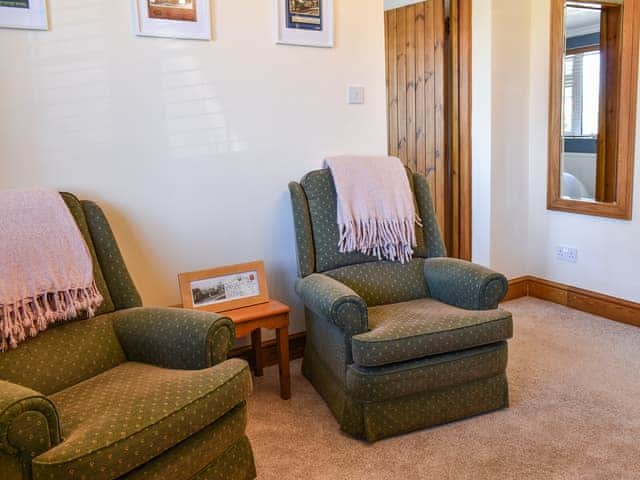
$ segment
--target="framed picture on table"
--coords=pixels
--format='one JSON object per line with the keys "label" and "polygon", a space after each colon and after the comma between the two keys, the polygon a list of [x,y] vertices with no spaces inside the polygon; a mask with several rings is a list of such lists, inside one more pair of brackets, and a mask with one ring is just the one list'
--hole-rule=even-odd
{"label": "framed picture on table", "polygon": [[252,262],[215,268],[193,272],[178,274],[183,307],[207,311],[216,313],[239,308],[265,303],[269,302],[269,297],[263,261]]}
{"label": "framed picture on table", "polygon": [[316,47],[334,47],[333,0],[274,0],[274,27],[275,43]]}
{"label": "framed picture on table", "polygon": [[48,18],[46,0],[0,0],[0,27],[9,28],[25,29],[44,30],[48,30]]}
{"label": "framed picture on table", "polygon": [[211,23],[210,0],[131,0],[133,13],[133,28],[136,35],[142,36],[211,40]]}

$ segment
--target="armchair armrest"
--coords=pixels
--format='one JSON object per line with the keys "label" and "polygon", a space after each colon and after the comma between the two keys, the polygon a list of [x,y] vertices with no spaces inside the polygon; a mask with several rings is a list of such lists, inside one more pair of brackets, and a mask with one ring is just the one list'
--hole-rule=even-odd
{"label": "armchair armrest", "polygon": [[352,290],[344,284],[328,276],[321,274],[312,274],[296,281],[296,291],[303,301],[306,307],[315,313],[324,317],[336,325],[349,336],[368,331],[368,321],[367,306],[363,299]]}
{"label": "armchair armrest", "polygon": [[193,310],[170,308],[155,308],[141,307],[115,312],[114,327],[118,338],[128,360],[152,364],[165,368],[189,370],[204,369],[226,360],[235,335],[234,325],[230,319],[221,315]]}
{"label": "armchair armrest", "polygon": [[0,451],[13,456],[20,456],[23,460],[32,458],[48,450],[62,441],[58,415],[53,403],[43,395],[31,389],[9,382],[0,380]]}
{"label": "armchair armrest", "polygon": [[462,260],[442,257],[426,259],[424,269],[425,277],[431,296],[435,299],[451,305],[470,310],[484,310],[495,309],[507,293],[508,283],[504,276],[487,268]]}

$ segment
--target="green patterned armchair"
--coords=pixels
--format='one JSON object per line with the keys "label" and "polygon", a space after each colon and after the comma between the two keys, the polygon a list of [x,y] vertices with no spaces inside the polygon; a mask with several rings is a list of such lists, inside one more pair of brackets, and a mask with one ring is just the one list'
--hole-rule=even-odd
{"label": "green patterned armchair", "polygon": [[508,289],[505,276],[468,262],[447,257],[434,211],[426,177],[407,171],[423,226],[417,229],[417,245],[412,262],[402,265],[359,254],[340,254],[337,248],[339,237],[335,186],[327,169],[310,172],[298,183],[289,184],[295,227],[299,276],[295,289],[305,304],[307,339],[303,362],[303,372],[327,403],[343,431],[372,442],[387,437],[499,409],[508,406],[508,385],[505,373],[507,361],[507,339],[512,336],[512,314],[496,308]]}
{"label": "green patterned armchair", "polygon": [[228,318],[214,314],[167,308],[142,308],[140,297],[129,275],[105,216],[97,205],[63,194],[92,254],[95,280],[105,300],[94,318],[78,320],[56,326],[21,344],[17,349],[0,353],[0,476],[2,480],[39,479],[196,479],[245,480],[256,478],[251,447],[245,435],[246,417],[246,399],[251,389],[251,376],[245,361],[226,358],[234,337],[234,326]]}

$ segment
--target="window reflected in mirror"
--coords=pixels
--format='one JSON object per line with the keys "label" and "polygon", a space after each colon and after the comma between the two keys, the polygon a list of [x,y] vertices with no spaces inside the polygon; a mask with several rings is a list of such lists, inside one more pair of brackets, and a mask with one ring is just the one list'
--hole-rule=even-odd
{"label": "window reflected in mirror", "polygon": [[564,12],[565,41],[564,46],[562,120],[562,163],[561,194],[563,198],[585,201],[615,202],[617,130],[615,115],[619,92],[619,82],[620,42],[622,22],[622,2],[616,3],[566,2]]}

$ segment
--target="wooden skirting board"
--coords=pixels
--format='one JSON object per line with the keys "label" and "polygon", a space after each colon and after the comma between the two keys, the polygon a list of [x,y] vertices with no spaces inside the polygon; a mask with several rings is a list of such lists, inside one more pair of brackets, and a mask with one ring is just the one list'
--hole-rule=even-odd
{"label": "wooden skirting board", "polygon": [[[623,323],[640,327],[640,304],[594,292],[530,276],[524,276],[509,280],[509,289],[504,301],[530,296],[562,305]],[[307,333],[302,332],[290,335],[290,360],[302,358]],[[264,342],[262,351],[263,359],[262,363],[263,367],[277,365],[277,349],[275,340]],[[231,357],[243,358],[253,364],[254,360],[253,352],[250,346],[234,348],[230,353]]]}
{"label": "wooden skirting board", "polygon": [[509,280],[509,290],[506,296],[505,301],[527,296],[533,297],[545,300],[616,321],[640,327],[640,303],[633,302],[575,287],[530,276],[525,276]]}

